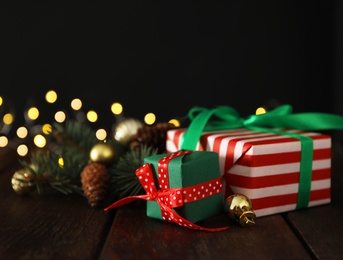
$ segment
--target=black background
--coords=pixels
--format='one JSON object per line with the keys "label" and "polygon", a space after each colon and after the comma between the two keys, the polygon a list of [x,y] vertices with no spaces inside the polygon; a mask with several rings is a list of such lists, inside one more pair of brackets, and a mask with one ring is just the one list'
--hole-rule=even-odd
{"label": "black background", "polygon": [[[20,2],[12,1],[0,3],[0,95],[15,103],[18,123],[26,105],[33,101],[42,111],[42,119],[49,120],[57,109],[67,108],[74,97],[82,98],[84,110],[95,109],[99,114],[98,126],[108,127],[114,122],[109,108],[112,102],[123,103],[125,116],[142,119],[147,112],[155,112],[158,121],[166,121],[172,118],[184,118],[191,107],[197,106],[212,107],[226,105],[234,107],[243,117],[254,113],[256,108],[276,100],[281,104],[290,103],[296,112],[326,112],[343,114],[341,101],[343,80],[340,72],[342,68],[342,20],[339,15],[343,12],[342,4],[338,1],[292,1],[262,1],[195,0],[173,1],[128,0],[124,1],[32,1]],[[55,105],[48,105],[43,98],[48,89],[55,89],[60,97]]]}

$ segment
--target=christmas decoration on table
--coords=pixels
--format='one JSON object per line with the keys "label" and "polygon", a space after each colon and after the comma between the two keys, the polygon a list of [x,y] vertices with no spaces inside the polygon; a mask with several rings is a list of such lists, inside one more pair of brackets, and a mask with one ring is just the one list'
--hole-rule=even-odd
{"label": "christmas decoration on table", "polygon": [[[96,138],[94,130],[87,124],[82,123],[75,120],[70,120],[63,124],[55,123],[51,132],[48,136],[49,144],[47,148],[30,153],[30,160],[19,160],[23,167],[14,173],[12,177],[12,187],[16,193],[21,195],[34,193],[39,194],[43,194],[50,190],[54,190],[67,195],[76,193],[85,196],[92,207],[100,207],[106,200],[116,200],[128,195],[136,195],[144,191],[135,175],[135,170],[142,165],[145,157],[157,154],[158,148],[164,146],[159,143],[161,142],[165,143],[165,133],[160,135],[162,138],[155,138],[153,144],[145,138],[141,138],[140,134],[136,132],[128,133],[119,133],[126,121],[122,121],[121,128],[118,128],[118,135],[124,136],[126,135],[125,139],[109,139],[105,142],[101,142]],[[158,123],[156,126],[146,126],[144,131],[152,131],[156,127],[161,131]],[[140,142],[132,148],[130,144],[137,141],[138,137]],[[130,125],[132,120],[128,119]]]}
{"label": "christmas decoration on table", "polygon": [[34,182],[33,175],[28,169],[24,168],[22,168],[14,173],[11,180],[13,190],[20,195],[24,195],[29,193],[32,189],[32,186],[34,186]]}
{"label": "christmas decoration on table", "polygon": [[154,127],[148,126],[146,125],[139,128],[137,130],[136,134],[132,135],[130,142],[130,147],[133,149],[139,149],[143,143],[151,147],[155,147],[157,149],[157,153],[160,154],[165,152],[166,150],[166,135],[167,131],[173,129],[177,128],[175,125],[168,122],[158,122]]}
{"label": "christmas decoration on table", "polygon": [[[109,138],[99,138],[98,133],[100,128],[96,133],[86,121],[86,116],[82,111],[75,113],[75,119],[65,120],[65,113],[60,111],[55,114],[56,123],[41,125],[32,122],[38,117],[38,109],[33,107],[27,109],[27,125],[16,131],[19,138],[23,138],[28,135],[23,131],[28,128],[34,132],[42,132],[45,136],[40,136],[42,143],[36,142],[37,134],[32,140],[36,146],[30,152],[29,157],[18,160],[23,167],[14,173],[11,180],[13,190],[19,195],[43,195],[50,192],[57,192],[66,195],[77,194],[83,196],[91,207],[102,208],[106,211],[134,198],[143,198],[147,200],[147,216],[176,223],[191,228],[210,231],[221,231],[229,227],[213,228],[207,228],[199,226],[194,223],[228,210],[229,217],[243,226],[254,225],[252,205],[247,197],[241,200],[226,200],[224,205],[222,186],[222,180],[219,175],[218,154],[213,152],[199,152],[188,150],[181,150],[175,153],[166,153],[167,132],[180,127],[169,122],[159,122],[154,125],[146,125],[138,119],[121,117],[112,129],[113,133]],[[76,110],[80,108],[81,100],[73,99],[72,108]],[[20,156],[26,155],[25,150],[19,153],[19,145],[17,151]],[[155,179],[160,183],[156,188]],[[104,208],[109,202],[113,204]],[[149,180],[146,186],[145,179]],[[159,176],[156,172],[163,175]]]}
{"label": "christmas decoration on table", "polygon": [[222,184],[219,171],[218,154],[214,152],[200,152],[183,150],[167,154],[159,154],[154,156],[146,157],[142,166],[136,170],[136,175],[147,194],[134,196],[129,196],[115,202],[106,208],[106,211],[129,203],[138,199],[142,199],[147,201],[147,216],[165,221],[172,222],[184,227],[209,231],[218,231],[227,229],[229,227],[211,228],[207,228],[200,226],[195,223],[223,212],[224,207],[223,203]]}
{"label": "christmas decoration on table", "polygon": [[103,164],[95,161],[91,161],[84,167],[81,173],[81,177],[82,189],[84,193],[88,200],[89,204],[93,207],[98,206],[105,198],[107,194],[109,188],[110,180],[110,176],[107,167]]}
{"label": "christmas decoration on table", "polygon": [[135,172],[138,168],[142,166],[144,162],[144,158],[157,154],[157,148],[148,145],[144,143],[140,145],[139,149],[129,149],[123,156],[119,158],[118,162],[113,166],[113,170],[111,170],[111,179],[110,183],[113,196],[110,196],[116,200],[123,198],[127,196],[134,195],[143,194],[144,190],[142,186],[136,177]]}
{"label": "christmas decoration on table", "polygon": [[224,204],[224,208],[226,212],[228,212],[230,218],[233,220],[237,221],[241,226],[246,227],[250,226],[255,225],[256,221],[256,215],[253,209],[251,200],[246,196],[242,194],[233,194],[226,198]]}
{"label": "christmas decoration on table", "polygon": [[220,166],[226,197],[230,196],[232,192],[236,194],[243,194],[249,198],[254,206],[254,212],[257,217],[330,203],[331,169],[331,137],[317,131],[337,129],[343,130],[343,117],[337,115],[322,113],[304,113],[292,114],[292,107],[288,105],[282,105],[263,114],[251,116],[245,119],[240,117],[239,113],[231,107],[223,106],[212,109],[195,107],[189,111],[190,124],[188,128],[171,129],[167,133],[167,152],[173,152],[184,149],[204,151],[213,151],[219,153]]}
{"label": "christmas decoration on table", "polygon": [[126,145],[130,143],[132,136],[136,134],[138,130],[144,126],[143,122],[135,118],[125,118],[121,120],[115,125],[114,138],[116,140],[125,146]]}

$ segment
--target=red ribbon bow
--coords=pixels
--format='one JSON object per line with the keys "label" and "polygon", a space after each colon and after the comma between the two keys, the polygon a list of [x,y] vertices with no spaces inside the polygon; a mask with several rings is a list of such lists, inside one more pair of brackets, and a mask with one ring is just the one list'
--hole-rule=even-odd
{"label": "red ribbon bow", "polygon": [[136,174],[146,193],[145,195],[129,196],[117,201],[105,209],[105,211],[117,207],[124,205],[138,199],[150,200],[151,201],[156,201],[159,205],[161,209],[161,214],[164,221],[173,222],[182,226],[190,228],[208,231],[220,231],[228,228],[229,227],[215,228],[207,228],[199,226],[187,220],[174,211],[173,208],[182,206],[186,203],[201,199],[217,194],[222,191],[222,186],[221,179],[217,178],[200,184],[191,186],[184,188],[169,188],[168,167],[169,161],[179,156],[189,154],[193,151],[179,151],[167,155],[159,160],[158,165],[158,177],[159,189],[156,188],[152,169],[148,162],[136,170]]}

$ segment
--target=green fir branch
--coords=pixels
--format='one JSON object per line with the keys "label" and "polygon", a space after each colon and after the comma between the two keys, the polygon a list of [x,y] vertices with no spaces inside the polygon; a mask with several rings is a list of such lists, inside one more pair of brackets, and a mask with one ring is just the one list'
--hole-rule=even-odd
{"label": "green fir branch", "polygon": [[135,173],[138,168],[144,164],[144,158],[157,154],[157,148],[153,148],[146,145],[142,144],[139,149],[129,149],[124,155],[119,158],[118,162],[108,169],[111,176],[110,189],[110,193],[112,197],[116,200],[128,196],[132,196],[142,194],[145,192],[139,181]]}
{"label": "green fir branch", "polygon": [[[90,162],[90,152],[94,145],[99,143],[94,131],[86,124],[71,120],[61,124],[56,122],[53,126],[53,130],[48,137],[49,142],[46,149],[39,150],[31,153],[30,161],[19,161],[33,176],[29,181],[31,186],[36,186],[37,194],[42,194],[49,187],[65,195],[76,193],[85,196],[82,189],[81,178],[81,173],[86,165]],[[142,143],[138,148],[130,148],[113,139],[110,139],[105,142],[112,145],[115,151],[116,160],[111,165],[107,165],[110,176],[110,186],[108,196],[115,200],[128,196],[144,194],[144,190],[135,174],[137,169],[144,164],[144,158],[158,154],[158,149]],[[63,164],[58,160],[63,159]]]}
{"label": "green fir branch", "polygon": [[54,123],[53,126],[53,130],[51,134],[53,139],[56,143],[60,149],[64,149],[65,156],[70,157],[76,157],[74,156],[83,157],[88,157],[91,149],[95,144],[99,142],[99,141],[96,137],[95,131],[87,124],[72,120],[70,120],[64,123],[66,124]]}
{"label": "green fir branch", "polygon": [[[89,163],[89,154],[92,147],[100,141],[96,137],[95,133],[89,126],[76,121],[70,120],[63,124],[56,123],[54,124],[52,133],[49,135],[51,143],[47,145],[48,150],[39,150],[31,153],[30,162],[20,161],[21,164],[32,173],[34,181],[31,184],[35,185],[38,194],[42,194],[46,186],[48,186],[64,194],[69,194],[74,193],[83,194],[81,186],[81,182],[80,175],[83,169]],[[58,162],[62,157],[63,163]]]}
{"label": "green fir branch", "polygon": [[20,161],[23,167],[30,171],[33,176],[30,184],[36,186],[37,194],[41,194],[45,192],[45,187],[50,187],[56,190],[65,194],[77,193],[82,194],[81,184],[80,177],[80,173],[83,168],[87,163],[86,159],[83,162],[79,161],[72,160],[72,158],[63,158],[63,165],[60,165],[59,161],[63,156],[55,152],[49,150],[44,152],[40,150],[36,152],[31,154],[31,158],[30,162],[24,161]]}

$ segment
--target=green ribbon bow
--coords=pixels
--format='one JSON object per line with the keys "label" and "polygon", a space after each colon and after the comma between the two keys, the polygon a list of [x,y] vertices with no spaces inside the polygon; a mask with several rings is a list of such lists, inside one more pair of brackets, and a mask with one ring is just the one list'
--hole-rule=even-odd
{"label": "green ribbon bow", "polygon": [[[241,128],[246,128],[251,130],[267,132],[285,135],[298,139],[301,143],[301,157],[300,168],[299,191],[297,205],[296,209],[308,207],[310,197],[312,174],[313,146],[313,140],[309,137],[277,130],[276,128],[294,129],[308,131],[339,130],[343,130],[343,117],[335,114],[311,112],[293,114],[291,105],[282,105],[261,115],[251,115],[245,119],[241,117],[239,113],[234,109],[228,106],[221,106],[213,109],[209,109],[201,107],[194,107],[189,111],[188,116],[191,122],[187,130],[184,134],[181,143],[181,149],[190,150],[195,150],[198,142],[203,132]],[[209,120],[214,115],[218,120]]]}

